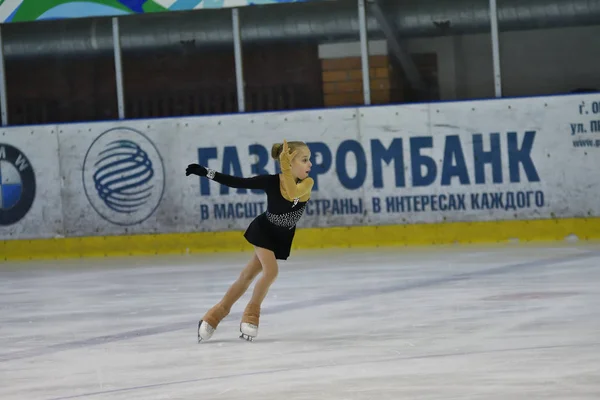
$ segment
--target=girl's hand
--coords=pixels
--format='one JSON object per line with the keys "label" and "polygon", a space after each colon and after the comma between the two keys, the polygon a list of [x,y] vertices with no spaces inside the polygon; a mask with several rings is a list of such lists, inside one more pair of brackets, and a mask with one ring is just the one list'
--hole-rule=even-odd
{"label": "girl's hand", "polygon": [[193,175],[203,176],[207,176],[207,169],[203,166],[196,164],[189,164],[186,170],[186,176]]}
{"label": "girl's hand", "polygon": [[289,148],[286,140],[284,138],[283,144],[283,148],[279,158],[280,160],[281,168],[283,169],[287,167],[291,167],[291,162],[297,154],[297,151],[294,151],[294,152],[290,154],[289,152]]}

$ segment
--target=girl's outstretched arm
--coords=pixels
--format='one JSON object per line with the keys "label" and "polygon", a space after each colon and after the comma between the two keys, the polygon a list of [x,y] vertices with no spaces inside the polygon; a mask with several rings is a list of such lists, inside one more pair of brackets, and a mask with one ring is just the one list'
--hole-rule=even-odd
{"label": "girl's outstretched arm", "polygon": [[247,178],[240,177],[224,174],[197,164],[189,164],[186,170],[186,176],[193,175],[203,176],[207,178],[229,187],[236,188],[257,189],[261,189],[265,190],[267,187],[269,175],[259,175]]}

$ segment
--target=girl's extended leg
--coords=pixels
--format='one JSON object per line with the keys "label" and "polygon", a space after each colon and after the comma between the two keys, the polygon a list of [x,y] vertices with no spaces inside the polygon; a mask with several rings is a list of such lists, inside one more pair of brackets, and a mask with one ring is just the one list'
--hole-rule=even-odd
{"label": "girl's extended leg", "polygon": [[242,335],[241,337],[250,340],[257,335],[261,306],[267,294],[270,287],[278,275],[278,265],[273,251],[258,247],[255,247],[256,254],[262,266],[262,276],[256,283],[250,300],[244,312],[240,328]]}
{"label": "girl's extended leg", "polygon": [[233,306],[246,291],[255,278],[262,270],[262,266],[259,259],[255,253],[253,256],[244,269],[243,269],[238,278],[230,287],[221,301],[221,303],[229,308]]}
{"label": "girl's extended leg", "polygon": [[262,267],[259,259],[255,253],[251,259],[242,271],[237,279],[229,288],[219,303],[212,307],[201,320],[208,325],[199,330],[199,336],[205,340],[209,338],[222,320],[229,314],[231,308],[246,291],[257,275],[261,272]]}

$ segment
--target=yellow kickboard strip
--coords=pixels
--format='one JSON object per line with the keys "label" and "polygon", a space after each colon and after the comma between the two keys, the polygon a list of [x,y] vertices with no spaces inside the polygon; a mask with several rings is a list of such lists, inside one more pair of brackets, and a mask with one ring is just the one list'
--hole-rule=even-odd
{"label": "yellow kickboard strip", "polygon": [[[600,239],[600,218],[580,218],[573,219],[532,220],[427,224],[337,227],[298,229],[294,243],[294,249],[313,249],[320,248],[397,246],[484,243],[499,243],[517,240],[522,242],[539,241],[562,241],[570,235],[575,235],[580,240]],[[228,252],[251,251],[252,247],[246,241],[239,230],[238,231],[208,232],[66,238],[22,240],[3,240],[0,245],[0,261],[96,257],[180,254],[210,252]]]}

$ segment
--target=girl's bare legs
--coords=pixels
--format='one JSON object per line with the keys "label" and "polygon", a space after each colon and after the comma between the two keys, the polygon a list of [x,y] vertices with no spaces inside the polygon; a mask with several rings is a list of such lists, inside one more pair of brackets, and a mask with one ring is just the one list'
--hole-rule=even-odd
{"label": "girl's bare legs", "polygon": [[245,339],[250,340],[257,335],[261,306],[267,294],[270,287],[278,275],[278,265],[273,251],[258,247],[255,247],[256,254],[262,266],[262,276],[256,283],[250,300],[244,312],[240,327],[242,333],[241,337]]}
{"label": "girl's bare legs", "polygon": [[228,315],[232,307],[247,290],[250,285],[257,275],[261,272],[262,267],[259,259],[255,253],[240,274],[238,278],[229,288],[219,303],[214,306],[206,313],[202,319],[210,327],[206,326],[201,330],[199,326],[199,335],[204,339],[210,338],[220,322]]}

